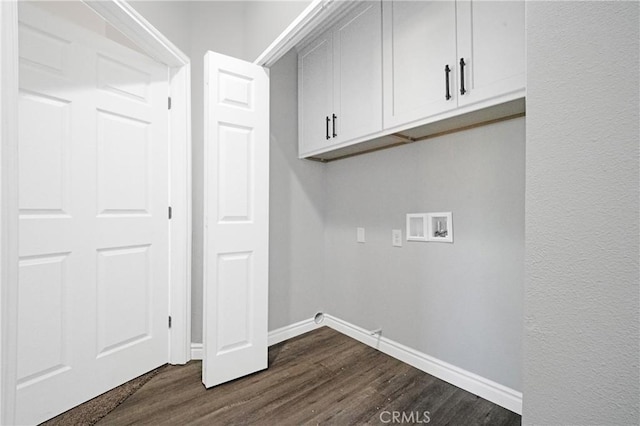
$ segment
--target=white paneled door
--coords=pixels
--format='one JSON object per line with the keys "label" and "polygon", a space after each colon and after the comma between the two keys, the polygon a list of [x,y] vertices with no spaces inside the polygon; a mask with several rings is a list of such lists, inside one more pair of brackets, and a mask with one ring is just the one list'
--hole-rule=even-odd
{"label": "white paneled door", "polygon": [[37,10],[21,4],[20,15],[19,193],[20,243],[18,325],[18,368],[16,424],[36,424],[167,362],[168,358],[168,207],[167,68],[142,55]]}
{"label": "white paneled door", "polygon": [[204,345],[203,383],[209,387],[267,368],[268,252],[269,133],[269,84],[268,71],[262,67],[208,51],[205,57],[205,195]]}

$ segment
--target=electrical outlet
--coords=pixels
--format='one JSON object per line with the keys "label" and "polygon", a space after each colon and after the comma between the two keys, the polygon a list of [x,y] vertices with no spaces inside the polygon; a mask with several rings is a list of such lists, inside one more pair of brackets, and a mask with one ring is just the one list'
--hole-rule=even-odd
{"label": "electrical outlet", "polygon": [[365,243],[365,228],[357,228],[357,242],[360,243]]}
{"label": "electrical outlet", "polygon": [[402,247],[402,230],[398,229],[394,229],[393,231],[392,229],[392,246],[397,247]]}

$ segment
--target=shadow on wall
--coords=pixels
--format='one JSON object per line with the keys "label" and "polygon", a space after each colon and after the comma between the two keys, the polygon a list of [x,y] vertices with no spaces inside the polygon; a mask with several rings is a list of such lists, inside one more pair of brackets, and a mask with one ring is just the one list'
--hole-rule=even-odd
{"label": "shadow on wall", "polygon": [[292,50],[271,68],[271,109],[270,214],[270,277],[269,330],[273,330],[311,317],[323,308],[324,256],[325,165],[298,159],[297,104],[297,54]]}

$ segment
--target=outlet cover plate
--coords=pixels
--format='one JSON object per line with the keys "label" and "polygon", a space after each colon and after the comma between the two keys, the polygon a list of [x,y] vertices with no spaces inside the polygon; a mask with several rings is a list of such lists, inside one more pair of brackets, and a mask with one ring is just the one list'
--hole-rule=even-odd
{"label": "outlet cover plate", "polygon": [[395,247],[402,247],[402,230],[400,229],[395,229],[393,230],[392,231],[392,246]]}

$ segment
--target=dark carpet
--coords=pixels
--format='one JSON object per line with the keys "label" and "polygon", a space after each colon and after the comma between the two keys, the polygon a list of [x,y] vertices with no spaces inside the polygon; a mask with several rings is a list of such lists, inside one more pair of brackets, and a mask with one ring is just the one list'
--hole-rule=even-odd
{"label": "dark carpet", "polygon": [[98,396],[51,419],[41,424],[45,426],[54,426],[73,425],[92,426],[112,411],[137,391],[145,384],[166,367],[166,365],[160,367],[134,379],[105,393]]}

